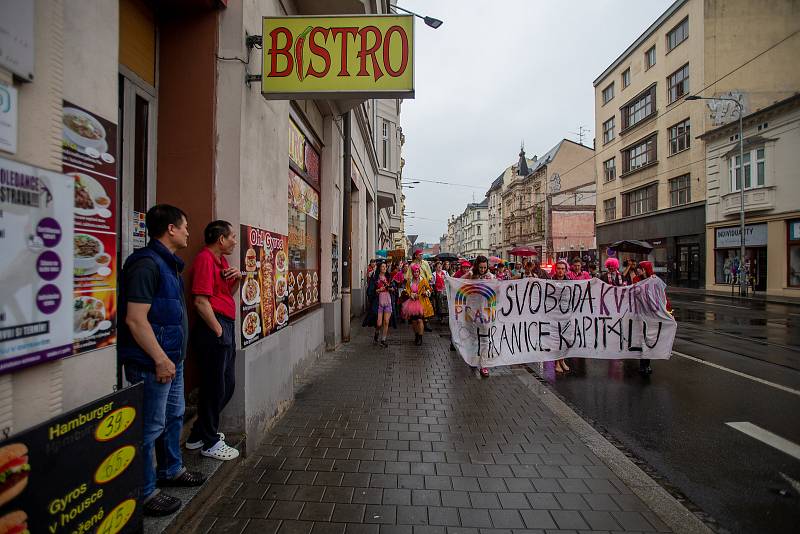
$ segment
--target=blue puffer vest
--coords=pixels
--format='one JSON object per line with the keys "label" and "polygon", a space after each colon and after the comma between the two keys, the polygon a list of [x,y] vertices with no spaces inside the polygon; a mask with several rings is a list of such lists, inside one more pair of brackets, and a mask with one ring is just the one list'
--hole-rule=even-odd
{"label": "blue puffer vest", "polygon": [[[182,362],[183,356],[184,337],[188,334],[182,330],[185,310],[183,281],[180,274],[184,267],[184,261],[169,251],[160,241],[151,240],[147,247],[134,251],[124,263],[123,273],[136,262],[146,258],[152,259],[159,268],[159,284],[148,314],[148,319],[160,346],[171,360],[176,363]],[[126,323],[127,300],[123,275],[119,295],[119,333],[118,356],[121,363],[134,363],[154,372],[155,367],[152,359],[135,341]]]}

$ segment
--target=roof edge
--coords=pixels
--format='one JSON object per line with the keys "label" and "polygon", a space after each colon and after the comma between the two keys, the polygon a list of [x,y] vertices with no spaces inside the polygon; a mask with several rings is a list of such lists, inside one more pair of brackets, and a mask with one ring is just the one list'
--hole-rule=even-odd
{"label": "roof edge", "polygon": [[660,15],[658,19],[654,22],[608,67],[592,82],[595,88],[600,83],[615,69],[626,59],[631,55],[633,51],[637,48],[652,35],[681,7],[690,0],[676,0],[665,12]]}

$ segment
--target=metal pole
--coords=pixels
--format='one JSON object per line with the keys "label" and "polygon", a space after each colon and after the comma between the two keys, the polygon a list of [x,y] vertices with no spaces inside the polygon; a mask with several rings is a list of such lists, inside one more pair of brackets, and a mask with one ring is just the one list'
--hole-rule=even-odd
{"label": "metal pole", "polygon": [[350,342],[351,298],[351,225],[351,197],[352,193],[351,182],[352,163],[351,148],[352,143],[351,130],[351,116],[349,110],[343,116],[343,134],[344,139],[343,160],[343,196],[342,219],[342,254],[343,258],[342,279],[342,326],[342,342]]}
{"label": "metal pole", "polygon": [[[740,291],[740,297],[746,297],[748,292],[747,283],[748,285],[748,269],[745,269],[746,263],[745,259],[746,249],[745,224],[745,167],[743,145],[743,106],[736,100],[737,107],[739,108],[739,148],[741,176],[740,189]],[[751,180],[753,175],[751,164]]]}

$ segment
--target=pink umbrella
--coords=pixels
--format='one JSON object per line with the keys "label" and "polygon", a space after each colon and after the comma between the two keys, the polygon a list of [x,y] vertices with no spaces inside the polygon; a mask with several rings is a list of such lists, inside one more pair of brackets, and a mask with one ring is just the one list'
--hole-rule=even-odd
{"label": "pink umbrella", "polygon": [[536,250],[529,247],[520,246],[521,247],[512,248],[509,252],[510,255],[523,257],[536,256],[539,254]]}
{"label": "pink umbrella", "polygon": [[488,259],[490,263],[490,264],[495,265],[504,263],[504,261],[502,258],[495,256],[490,256]]}

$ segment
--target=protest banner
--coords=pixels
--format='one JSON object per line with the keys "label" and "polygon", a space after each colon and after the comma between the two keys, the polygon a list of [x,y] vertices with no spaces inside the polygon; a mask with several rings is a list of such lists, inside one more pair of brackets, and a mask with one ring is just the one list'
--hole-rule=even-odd
{"label": "protest banner", "polygon": [[525,279],[505,281],[487,280],[467,280],[448,278],[447,283],[447,297],[449,303],[449,320],[453,343],[464,360],[471,366],[490,367],[555,360],[567,357],[610,359],[666,359],[670,357],[677,325],[666,307],[666,285],[659,278],[650,278],[631,286],[612,287],[598,279],[571,281]]}

